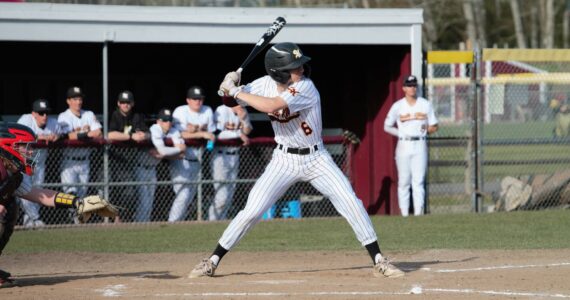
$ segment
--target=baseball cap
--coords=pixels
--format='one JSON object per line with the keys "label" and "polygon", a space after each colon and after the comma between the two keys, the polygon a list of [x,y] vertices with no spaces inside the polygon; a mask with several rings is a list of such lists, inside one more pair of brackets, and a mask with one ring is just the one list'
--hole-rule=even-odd
{"label": "baseball cap", "polygon": [[162,120],[163,121],[171,121],[173,120],[172,111],[169,109],[164,108],[160,110],[158,114],[158,119]]}
{"label": "baseball cap", "polygon": [[80,87],[74,86],[72,87],[70,87],[67,91],[67,98],[84,97],[84,95]]}
{"label": "baseball cap", "polygon": [[118,99],[119,102],[134,102],[134,97],[131,91],[126,90],[124,91],[123,91],[119,94]]}
{"label": "baseball cap", "polygon": [[205,94],[203,89],[201,87],[197,86],[194,86],[190,88],[187,93],[187,98],[196,99],[201,99],[205,98]]}
{"label": "baseball cap", "polygon": [[35,112],[49,112],[51,109],[48,101],[44,99],[38,99],[32,103],[32,110]]}
{"label": "baseball cap", "polygon": [[407,77],[406,78],[403,85],[406,86],[417,86],[418,83],[417,80],[416,76],[412,75],[411,75]]}

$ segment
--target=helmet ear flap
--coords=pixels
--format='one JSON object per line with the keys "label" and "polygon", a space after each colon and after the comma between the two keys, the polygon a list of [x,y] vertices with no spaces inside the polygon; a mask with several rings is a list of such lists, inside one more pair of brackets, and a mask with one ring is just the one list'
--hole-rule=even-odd
{"label": "helmet ear flap", "polygon": [[306,62],[303,66],[304,72],[304,74],[303,74],[305,77],[310,78],[312,71],[312,70],[311,66],[307,63]]}
{"label": "helmet ear flap", "polygon": [[273,69],[269,69],[268,72],[271,78],[277,82],[282,84],[286,84],[289,80],[291,77],[290,73],[286,70],[284,71]]}

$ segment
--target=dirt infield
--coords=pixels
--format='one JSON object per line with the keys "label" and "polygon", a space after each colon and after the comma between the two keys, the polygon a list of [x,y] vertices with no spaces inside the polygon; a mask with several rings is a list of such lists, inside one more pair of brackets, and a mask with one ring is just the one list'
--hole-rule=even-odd
{"label": "dirt infield", "polygon": [[18,278],[18,286],[0,290],[0,299],[245,299],[371,299],[375,298],[392,299],[414,298],[419,299],[529,299],[570,298],[570,249],[559,250],[491,251],[434,250],[406,253],[392,253],[393,262],[407,273],[406,277],[397,279],[377,278],[372,276],[369,258],[365,251],[347,252],[266,252],[262,253],[232,252],[224,260],[215,278],[189,279],[185,276],[202,255],[194,253],[186,254],[168,253],[146,254],[54,253],[49,254],[5,255],[0,258],[0,265]]}

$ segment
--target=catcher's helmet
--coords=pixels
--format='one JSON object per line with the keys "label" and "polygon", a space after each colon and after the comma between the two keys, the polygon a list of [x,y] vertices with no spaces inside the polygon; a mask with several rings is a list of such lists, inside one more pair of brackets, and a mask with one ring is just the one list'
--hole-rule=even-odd
{"label": "catcher's helmet", "polygon": [[33,168],[35,164],[35,157],[32,153],[31,149],[31,145],[36,142],[36,136],[32,130],[28,127],[17,123],[9,122],[0,122],[0,158],[20,172],[24,172],[29,175],[33,175]]}
{"label": "catcher's helmet", "polygon": [[304,56],[300,49],[296,44],[289,42],[282,43],[279,43],[271,47],[267,52],[265,56],[265,68],[267,73],[276,81],[283,84],[287,83],[291,76],[289,71],[300,67],[309,61],[311,58],[307,56]]}

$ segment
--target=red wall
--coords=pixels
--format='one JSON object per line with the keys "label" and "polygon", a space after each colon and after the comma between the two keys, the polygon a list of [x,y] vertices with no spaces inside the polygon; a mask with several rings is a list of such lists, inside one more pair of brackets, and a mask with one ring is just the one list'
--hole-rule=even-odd
{"label": "red wall", "polygon": [[363,75],[357,72],[349,74],[343,79],[347,82],[344,98],[351,104],[346,106],[346,116],[344,127],[354,132],[361,138],[361,142],[355,149],[353,156],[351,173],[353,186],[358,196],[362,201],[370,214],[400,214],[397,202],[397,174],[394,155],[397,140],[386,133],[383,128],[385,118],[392,104],[403,96],[402,87],[402,78],[411,72],[411,66],[410,47],[400,46],[384,47],[372,56],[368,66],[360,71]]}

